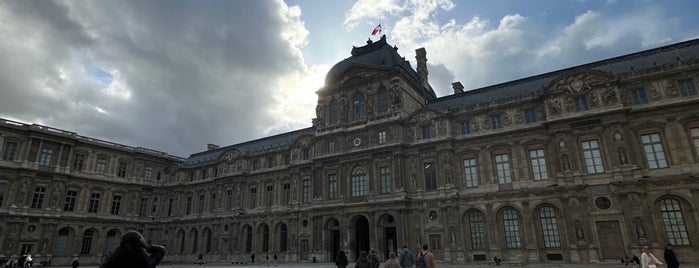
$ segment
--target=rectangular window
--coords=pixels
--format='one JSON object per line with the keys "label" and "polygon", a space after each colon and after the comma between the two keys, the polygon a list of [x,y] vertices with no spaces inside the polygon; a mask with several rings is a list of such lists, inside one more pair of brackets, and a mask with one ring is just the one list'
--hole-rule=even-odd
{"label": "rectangular window", "polygon": [[193,198],[190,194],[190,196],[187,196],[186,207],[186,215],[191,215],[192,211],[193,202]]}
{"label": "rectangular window", "polygon": [[252,188],[250,189],[249,204],[249,208],[252,209],[256,208],[256,194],[257,190],[256,188]]}
{"label": "rectangular window", "polygon": [[431,135],[430,126],[425,126],[421,127],[421,135],[422,139],[427,139],[431,138]]}
{"label": "rectangular window", "polygon": [[644,104],[648,103],[648,97],[647,97],[645,88],[641,87],[640,88],[636,88],[631,90],[632,99],[634,105]]}
{"label": "rectangular window", "polygon": [[[157,216],[158,199],[159,198],[154,198],[151,207],[151,216]],[[215,194],[214,197],[215,199]]]}
{"label": "rectangular window", "polygon": [[533,179],[536,181],[541,180],[547,180],[548,178],[546,163],[545,159],[544,150],[542,149],[537,149],[535,150],[530,150],[529,153],[533,175]]}
{"label": "rectangular window", "polygon": [[11,141],[5,141],[5,143],[3,147],[2,156],[2,160],[7,160],[11,161],[15,159],[16,151],[17,151],[18,143]]}
{"label": "rectangular window", "polygon": [[32,200],[31,207],[32,208],[42,208],[43,203],[46,192],[46,188],[42,186],[37,186],[35,189]]}
{"label": "rectangular window", "polygon": [[464,172],[465,183],[466,187],[477,187],[479,184],[479,182],[477,164],[476,158],[468,158],[470,159],[465,159],[463,160]]}
{"label": "rectangular window", "polygon": [[95,172],[99,174],[105,174],[106,172],[107,160],[104,158],[98,158],[97,161],[95,169]]}
{"label": "rectangular window", "polygon": [[173,212],[174,200],[173,198],[170,198],[168,204],[168,209],[167,216],[172,216]]}
{"label": "rectangular window", "polygon": [[690,133],[694,147],[696,153],[699,155],[699,128],[692,128],[691,130],[690,128]]}
{"label": "rectangular window", "polygon": [[2,206],[4,199],[5,193],[6,195],[7,184],[1,183],[0,184],[0,207]]}
{"label": "rectangular window", "polygon": [[119,195],[114,195],[113,198],[112,204],[110,212],[111,215],[118,215],[120,211],[121,199],[123,198]]}
{"label": "rectangular window", "polygon": [[283,186],[284,192],[284,204],[288,204],[287,205],[291,203],[291,192],[290,190],[291,186],[289,183],[285,183]]}
{"label": "rectangular window", "polygon": [[42,148],[42,149],[39,161],[39,165],[44,166],[50,166],[53,150],[51,149],[46,148]]}
{"label": "rectangular window", "polygon": [[233,190],[227,190],[226,205],[227,210],[232,210],[233,206],[233,199],[234,201],[233,194]]}
{"label": "rectangular window", "polygon": [[583,150],[583,154],[588,173],[592,174],[595,173],[600,173],[604,172],[600,149],[599,150],[599,145],[597,140],[590,140],[584,141],[581,144]]}
{"label": "rectangular window", "polygon": [[427,191],[434,191],[437,189],[436,168],[434,162],[424,163],[424,166],[425,189]]}
{"label": "rectangular window", "polygon": [[642,135],[641,139],[647,162],[649,169],[667,168],[668,164],[665,156],[663,146],[660,139],[660,135],[657,133]]}
{"label": "rectangular window", "polygon": [[521,248],[520,232],[518,217],[516,213],[513,209],[505,209],[502,214],[505,234],[505,239],[507,248],[511,249],[516,248]]}
{"label": "rectangular window", "polygon": [[309,180],[304,180],[303,183],[303,202],[306,203],[310,202],[311,196],[311,181]]}
{"label": "rectangular window", "polygon": [[585,111],[589,110],[589,108],[586,96],[577,96],[573,98],[575,102],[576,111],[580,112],[581,111]]}
{"label": "rectangular window", "polygon": [[560,236],[558,230],[557,218],[554,209],[551,207],[542,207],[539,212],[540,221],[543,235],[544,244],[546,248],[559,248],[561,245],[560,240]]}
{"label": "rectangular window", "polygon": [[235,170],[235,166],[234,163],[228,163],[226,164],[227,166],[227,174],[233,174]]}
{"label": "rectangular window", "polygon": [[84,167],[84,164],[86,156],[85,154],[75,154],[73,161],[73,165],[72,169],[75,171],[82,171]]}
{"label": "rectangular window", "polygon": [[498,180],[499,184],[503,184],[510,183],[512,182],[510,166],[509,158],[508,154],[497,154],[499,155],[495,155],[495,161]]}
{"label": "rectangular window", "polygon": [[267,168],[272,168],[274,165],[274,158],[272,157],[267,157],[266,161],[267,165]]}
{"label": "rectangular window", "polygon": [[335,141],[329,141],[328,144],[328,153],[334,153],[335,151]]}
{"label": "rectangular window", "polygon": [[266,198],[266,205],[267,207],[271,207],[273,204],[273,196],[274,198],[273,186],[271,185],[269,185],[265,188],[267,189]]}
{"label": "rectangular window", "polygon": [[379,172],[381,188],[381,193],[390,193],[392,188],[391,183],[391,176],[390,167],[386,166],[385,167],[381,167],[379,168]]}
{"label": "rectangular window", "polygon": [[119,162],[118,165],[118,169],[117,173],[118,177],[122,177],[122,178],[126,177],[127,170],[128,166],[128,163],[126,162]]}
{"label": "rectangular window", "polygon": [[303,148],[302,151],[302,155],[303,153],[302,158],[304,160],[308,160],[310,157],[310,149],[308,148]]}
{"label": "rectangular window", "polygon": [[430,250],[437,251],[442,249],[441,244],[441,235],[437,234],[430,234],[429,237],[430,245],[429,243]]}
{"label": "rectangular window", "polygon": [[466,121],[461,121],[460,124],[461,134],[463,135],[470,134],[471,132],[470,120],[464,120]]}
{"label": "rectangular window", "polygon": [[678,80],[678,85],[680,90],[681,96],[685,97],[698,95],[697,94],[697,90],[695,85],[693,79],[687,79],[683,80]]}
{"label": "rectangular window", "polygon": [[490,116],[491,121],[492,129],[499,129],[503,127],[502,123],[502,119],[501,115],[497,114],[499,115],[494,115]]}
{"label": "rectangular window", "polygon": [[77,191],[70,190],[66,192],[66,197],[63,210],[66,211],[74,211],[75,206],[77,198]]}
{"label": "rectangular window", "polygon": [[329,187],[328,192],[328,199],[331,200],[336,199],[337,197],[337,179],[336,174],[330,174],[332,175],[328,175],[328,182],[329,180],[328,187]]}
{"label": "rectangular window", "polygon": [[252,165],[252,169],[253,171],[258,169],[259,167],[259,160],[253,160]]}
{"label": "rectangular window", "polygon": [[205,194],[201,194],[199,195],[198,206],[198,210],[197,212],[201,214],[202,213],[204,212],[205,206],[206,205],[205,198]]}
{"label": "rectangular window", "polygon": [[381,131],[379,132],[378,133],[378,143],[381,144],[385,144],[387,140],[386,131]]}
{"label": "rectangular window", "polygon": [[468,213],[469,221],[469,227],[471,235],[471,243],[473,249],[485,249],[485,223],[483,214],[481,212],[473,211]]}
{"label": "rectangular window", "polygon": [[287,154],[285,154],[284,157],[284,161],[285,165],[289,165],[291,161],[291,154],[289,153]]}
{"label": "rectangular window", "polygon": [[534,108],[527,108],[525,109],[524,110],[525,122],[526,124],[533,123],[537,122],[537,118],[536,109]]}
{"label": "rectangular window", "polygon": [[146,166],[144,172],[144,179],[147,180],[151,180],[152,178],[153,171],[153,167],[149,166]]}
{"label": "rectangular window", "polygon": [[91,213],[97,213],[99,210],[101,194],[99,193],[91,193],[88,209],[88,212]]}
{"label": "rectangular window", "polygon": [[149,198],[147,197],[142,197],[139,209],[139,215],[141,216],[145,216],[146,214],[148,203]]}

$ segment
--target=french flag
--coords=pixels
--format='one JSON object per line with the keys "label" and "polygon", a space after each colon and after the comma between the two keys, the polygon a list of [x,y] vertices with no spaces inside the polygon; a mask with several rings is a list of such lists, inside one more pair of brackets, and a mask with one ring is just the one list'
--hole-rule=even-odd
{"label": "french flag", "polygon": [[381,32],[381,24],[379,24],[372,30],[371,35],[373,36]]}

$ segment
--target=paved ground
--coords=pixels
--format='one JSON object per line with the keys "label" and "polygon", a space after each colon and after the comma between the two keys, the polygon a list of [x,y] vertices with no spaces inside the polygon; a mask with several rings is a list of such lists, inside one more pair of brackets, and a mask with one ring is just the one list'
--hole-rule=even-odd
{"label": "paved ground", "polygon": [[[197,268],[220,267],[247,268],[262,268],[267,267],[274,268],[274,265],[267,266],[263,263],[240,265],[236,265],[219,263],[199,265],[175,264],[166,263],[156,266],[159,268]],[[519,267],[547,267],[552,268],[556,267],[577,268],[592,268],[596,267],[611,268],[624,268],[624,266],[619,263],[593,263],[579,264],[557,263],[544,263],[540,264],[532,264]],[[303,268],[307,267],[320,268],[336,268],[332,263],[281,263],[276,266],[282,268]],[[441,263],[438,262],[436,267],[443,268],[471,267],[476,268],[495,268],[496,266],[484,264],[459,264],[461,265]],[[699,264],[681,264],[681,268],[699,268]],[[97,266],[79,266],[82,268],[93,268]],[[350,264],[347,268],[353,268],[354,264]],[[510,267],[507,265],[502,265],[499,267]]]}

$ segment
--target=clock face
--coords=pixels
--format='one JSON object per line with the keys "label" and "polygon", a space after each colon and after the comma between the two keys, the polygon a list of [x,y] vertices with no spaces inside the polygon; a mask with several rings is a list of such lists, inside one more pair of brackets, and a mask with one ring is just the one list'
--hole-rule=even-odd
{"label": "clock face", "polygon": [[355,147],[360,145],[362,141],[361,138],[357,137],[355,139],[354,137],[353,144]]}

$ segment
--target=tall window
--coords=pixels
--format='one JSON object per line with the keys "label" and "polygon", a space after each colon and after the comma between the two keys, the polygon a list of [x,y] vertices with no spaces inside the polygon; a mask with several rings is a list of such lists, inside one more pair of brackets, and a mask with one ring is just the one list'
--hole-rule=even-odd
{"label": "tall window", "polygon": [[97,161],[95,169],[95,172],[99,174],[105,174],[106,172],[107,160],[104,158],[98,158]]}
{"label": "tall window", "polygon": [[92,240],[94,235],[94,231],[91,229],[89,229],[84,232],[83,239],[82,241],[80,254],[83,255],[89,255],[91,251]]}
{"label": "tall window", "polygon": [[672,198],[662,199],[659,203],[660,207],[661,220],[664,226],[668,242],[674,245],[690,245],[687,231],[680,204],[678,200]]}
{"label": "tall window", "polygon": [[581,111],[585,111],[589,110],[588,102],[587,100],[587,96],[575,96],[574,99],[576,111],[580,112]]}
{"label": "tall window", "polygon": [[10,160],[10,161],[15,159],[16,151],[17,151],[18,143],[11,141],[5,141],[3,148],[2,155],[2,160]]}
{"label": "tall window", "polygon": [[521,248],[520,236],[519,227],[519,222],[517,212],[513,209],[505,209],[502,213],[504,229],[505,233],[505,240],[507,248]]}
{"label": "tall window", "polygon": [[385,144],[387,140],[386,131],[379,131],[378,134],[378,143],[381,144]]}
{"label": "tall window", "polygon": [[267,165],[267,168],[271,168],[274,167],[275,163],[274,162],[274,158],[272,157],[267,157],[266,161]]}
{"label": "tall window", "polygon": [[43,203],[46,191],[46,188],[42,186],[37,186],[35,189],[32,200],[31,207],[32,208],[42,208]]}
{"label": "tall window", "polygon": [[681,95],[684,97],[697,95],[697,90],[695,85],[693,79],[686,79],[684,80],[679,80],[678,83]]}
{"label": "tall window", "polygon": [[118,177],[126,177],[128,167],[128,163],[122,161],[118,163],[118,168],[117,173]]}
{"label": "tall window", "polygon": [[597,140],[589,140],[581,142],[581,145],[583,150],[583,154],[588,173],[592,174],[595,173],[600,173],[604,172],[604,171],[599,145]]}
{"label": "tall window", "polygon": [[476,158],[468,158],[470,159],[465,159],[463,160],[464,172],[465,183],[466,187],[475,187],[479,185],[478,171],[477,166],[477,162]]}
{"label": "tall window", "polygon": [[269,227],[268,225],[264,225],[263,228],[263,236],[262,251],[265,252],[269,252]]}
{"label": "tall window", "polygon": [[73,167],[71,168],[75,171],[82,171],[83,169],[86,156],[85,154],[75,154],[73,162]]}
{"label": "tall window", "polygon": [[2,206],[5,194],[6,194],[7,188],[7,184],[3,183],[0,183],[0,206]]}
{"label": "tall window", "polygon": [[139,215],[144,216],[146,215],[148,202],[149,198],[147,197],[142,197],[141,200],[139,208]]}
{"label": "tall window", "polygon": [[485,249],[485,225],[484,216],[482,212],[476,211],[472,211],[468,213],[469,227],[471,238],[471,244],[473,249]]}
{"label": "tall window", "polygon": [[250,253],[252,250],[252,228],[251,226],[247,226],[246,231],[246,236],[245,251],[246,253]]}
{"label": "tall window", "polygon": [[46,148],[42,148],[42,149],[39,161],[39,165],[44,166],[50,166],[53,150],[51,149]]}
{"label": "tall window", "polygon": [[391,182],[391,174],[389,165],[384,167],[379,167],[379,172],[381,188],[381,193],[387,193],[391,192],[391,187],[392,189]]}
{"label": "tall window", "polygon": [[71,231],[67,228],[62,228],[64,229],[59,230],[58,235],[55,242],[54,250],[54,254],[57,256],[66,256],[67,254],[67,248],[70,232]]}
{"label": "tall window", "polygon": [[189,195],[191,196],[187,196],[186,203],[186,209],[185,213],[186,215],[190,215],[192,212],[193,200],[193,196]]}
{"label": "tall window", "polygon": [[113,198],[110,214],[114,215],[118,215],[120,210],[120,207],[122,196],[118,195],[114,195]]}
{"label": "tall window", "polygon": [[152,178],[153,171],[153,167],[149,166],[146,166],[144,172],[144,179],[147,180],[151,180]]}
{"label": "tall window", "polygon": [[117,237],[117,231],[113,229],[109,231],[108,230],[104,245],[104,252],[107,253],[112,250],[118,246]]}
{"label": "tall window", "polygon": [[303,180],[303,202],[305,203],[309,203],[311,199],[311,181],[309,180]]}
{"label": "tall window", "polygon": [[273,203],[274,194],[273,189],[274,187],[271,185],[267,185],[266,188],[267,189],[266,196],[266,205],[267,207],[271,207]]}
{"label": "tall window", "polygon": [[172,216],[173,212],[174,203],[174,199],[172,198],[171,197],[168,201],[168,205],[167,216]]}
{"label": "tall window", "polygon": [[256,208],[257,207],[256,202],[257,196],[256,198],[257,188],[252,188],[250,189],[249,204],[249,208],[252,209]]}
{"label": "tall window", "polygon": [[644,104],[648,103],[648,97],[647,97],[645,88],[641,87],[640,88],[636,88],[631,90],[631,94],[634,106],[635,105]]}
{"label": "tall window", "polygon": [[492,128],[493,129],[499,129],[503,127],[502,118],[500,114],[496,114],[498,115],[491,115],[490,117]]}
{"label": "tall window", "polygon": [[421,129],[421,135],[422,139],[427,139],[431,138],[431,131],[430,126],[422,126]]}
{"label": "tall window", "polygon": [[338,115],[338,103],[336,100],[332,100],[330,103],[329,108],[329,118],[330,122],[328,123],[332,124],[337,123],[339,118]]}
{"label": "tall window", "polygon": [[74,211],[76,201],[77,197],[77,191],[71,190],[70,190],[66,192],[66,197],[63,210],[66,211]]}
{"label": "tall window", "polygon": [[366,196],[368,193],[368,183],[367,172],[361,167],[355,167],[351,174],[351,196]]}
{"label": "tall window", "polygon": [[[157,216],[158,198],[154,198],[153,201],[153,203],[151,205],[151,216]],[[213,194],[213,200],[215,200],[215,194]],[[212,206],[213,208],[213,205]]]}
{"label": "tall window", "polygon": [[546,164],[545,157],[543,149],[537,149],[535,150],[530,150],[529,153],[533,175],[533,178],[535,181],[548,179],[547,169]]}
{"label": "tall window", "polygon": [[283,183],[284,194],[283,192],[284,204],[288,204],[287,205],[291,203],[291,192],[290,190],[291,186],[289,183],[285,183],[284,185]]}
{"label": "tall window", "polygon": [[435,191],[437,188],[436,168],[434,162],[424,163],[424,167],[425,189],[427,191]]}
{"label": "tall window", "polygon": [[101,194],[99,193],[91,193],[88,209],[88,212],[93,213],[97,213],[99,209]]}
{"label": "tall window", "polygon": [[560,248],[560,239],[555,211],[553,207],[543,207],[539,210],[539,214],[541,225],[542,231],[544,244],[546,248]]}
{"label": "tall window", "polygon": [[202,213],[204,212],[204,208],[206,204],[205,199],[205,194],[201,194],[199,195],[198,206],[198,213]]}
{"label": "tall window", "polygon": [[387,111],[388,105],[388,95],[387,90],[385,87],[381,87],[377,92],[377,96],[378,102],[377,100],[378,112],[381,113]]}
{"label": "tall window", "polygon": [[463,135],[468,134],[472,133],[471,132],[470,120],[463,120],[465,121],[461,121],[460,124],[461,134]]}
{"label": "tall window", "polygon": [[667,168],[668,164],[666,158],[664,154],[664,150],[658,133],[653,133],[651,134],[641,135],[641,139],[643,146],[647,162],[650,169]]}
{"label": "tall window", "polygon": [[690,128],[690,133],[694,146],[697,155],[699,155],[699,128],[692,128],[691,130]]}
{"label": "tall window", "polygon": [[335,141],[328,141],[328,153],[334,153],[335,151]]}
{"label": "tall window", "polygon": [[536,109],[534,108],[527,108],[525,109],[524,110],[525,122],[526,124],[533,123],[537,122],[537,118]]}
{"label": "tall window", "polygon": [[286,224],[282,224],[281,227],[280,242],[280,246],[279,248],[281,252],[286,252],[287,250],[288,236],[288,232]]}
{"label": "tall window", "polygon": [[354,113],[354,119],[358,119],[366,117],[365,116],[365,103],[364,96],[361,92],[357,92],[354,97],[353,103]]}
{"label": "tall window", "polygon": [[332,174],[328,175],[328,199],[331,200],[336,199],[337,197],[337,178],[336,174]]}
{"label": "tall window", "polygon": [[499,155],[495,155],[495,161],[498,180],[499,183],[502,184],[510,183],[512,182],[510,166],[509,158],[508,154],[497,154]]}

